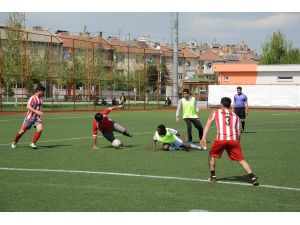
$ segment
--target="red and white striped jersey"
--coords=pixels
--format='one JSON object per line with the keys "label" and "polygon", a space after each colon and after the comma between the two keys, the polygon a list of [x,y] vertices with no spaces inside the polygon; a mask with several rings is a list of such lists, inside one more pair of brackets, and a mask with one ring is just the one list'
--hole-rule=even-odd
{"label": "red and white striped jersey", "polygon": [[237,133],[240,128],[240,122],[238,116],[234,113],[223,107],[221,109],[217,109],[212,112],[209,118],[209,120],[213,121],[215,120],[217,128],[217,140],[238,140],[237,135]]}
{"label": "red and white striped jersey", "polygon": [[[35,95],[31,96],[27,103],[27,106],[31,106],[33,108],[38,111],[41,111],[42,109],[43,102],[42,98]],[[25,119],[41,119],[41,116],[30,110],[28,110],[26,115]]]}

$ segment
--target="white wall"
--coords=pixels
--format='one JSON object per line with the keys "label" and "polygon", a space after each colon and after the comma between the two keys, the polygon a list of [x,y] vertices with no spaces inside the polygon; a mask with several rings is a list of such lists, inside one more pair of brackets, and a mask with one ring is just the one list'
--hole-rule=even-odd
{"label": "white wall", "polygon": [[[296,84],[300,84],[300,71],[289,72],[277,71],[266,71],[262,72],[258,72],[257,79],[256,83],[259,84]],[[288,76],[292,76],[294,80],[290,81],[278,81],[278,76],[283,76],[287,77]]]}
{"label": "white wall", "polygon": [[[300,85],[242,85],[243,93],[247,95],[248,99],[248,103],[249,107],[266,108],[300,108]],[[236,87],[239,85],[209,85],[208,90],[208,106],[215,106],[219,105],[222,97],[230,97],[233,102],[233,98],[236,93]]]}

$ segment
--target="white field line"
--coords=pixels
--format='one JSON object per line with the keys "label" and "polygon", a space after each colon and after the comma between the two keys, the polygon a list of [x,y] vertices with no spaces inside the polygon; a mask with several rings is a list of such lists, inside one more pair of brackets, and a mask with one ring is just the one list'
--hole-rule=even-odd
{"label": "white field line", "polygon": [[[17,168],[9,168],[3,167],[5,168],[0,168],[0,170],[13,171],[20,171],[33,172],[64,173],[70,173],[89,174],[106,175],[117,176],[134,177],[151,178],[155,179],[172,180],[190,181],[195,182],[203,182],[207,183],[210,182],[206,179],[188,178],[183,177],[161,176],[150,175],[138,174],[123,173],[113,172],[107,172],[89,171],[71,170],[67,170],[59,169],[61,170],[49,169],[39,169]],[[287,190],[296,191],[300,191],[300,188],[286,187],[282,186],[264,185],[260,185],[260,186],[256,188],[264,187],[262,188],[274,189]],[[253,185],[248,183],[232,182],[218,181],[217,184],[239,185],[240,186],[251,186]]]}
{"label": "white field line", "polygon": [[[92,134],[91,136],[85,137],[69,138],[62,139],[46,140],[42,141],[44,140],[39,141],[39,143],[57,142],[64,141],[80,140],[85,139],[90,139],[92,138]],[[132,134],[136,135],[149,134],[153,134],[153,136],[155,132],[154,131],[151,131],[147,132],[142,132],[132,133]],[[18,145],[23,144],[29,144],[32,142],[19,142]],[[5,143],[7,144],[1,143],[0,146],[12,145],[10,144],[12,143]],[[122,136],[124,135],[118,134],[114,135],[117,136]],[[98,136],[98,138],[103,138],[102,136]],[[176,130],[180,130],[182,129],[178,129]]]}
{"label": "white field line", "polygon": [[[63,139],[45,140],[44,141],[42,140],[38,142],[40,143],[56,142],[65,141],[79,140],[86,139],[91,139],[92,137],[92,135],[87,137],[68,138]],[[278,129],[272,130],[274,129],[268,130],[258,130],[260,132],[270,132],[287,131],[296,131],[300,130],[300,128],[289,128],[285,129]],[[131,133],[135,135],[149,134],[153,134],[156,132],[154,131],[147,131],[145,132],[141,132]],[[11,145],[11,141],[10,143],[0,143],[0,146],[4,146]],[[23,144],[29,144],[32,142],[19,142],[18,145]],[[121,134],[117,134],[114,136],[119,137],[117,136],[122,136]],[[176,129],[179,131],[186,130],[184,129]],[[103,138],[102,136],[98,136],[98,138]],[[249,130],[253,132],[257,130],[255,130]]]}
{"label": "white field line", "polygon": [[[67,119],[82,119],[80,118],[84,119],[87,118],[91,118],[94,116],[81,116],[79,117],[65,117],[49,118],[43,118],[43,120],[52,120]],[[0,120],[0,122],[4,122],[17,121],[22,121],[22,118],[18,118],[20,119],[14,119]]]}

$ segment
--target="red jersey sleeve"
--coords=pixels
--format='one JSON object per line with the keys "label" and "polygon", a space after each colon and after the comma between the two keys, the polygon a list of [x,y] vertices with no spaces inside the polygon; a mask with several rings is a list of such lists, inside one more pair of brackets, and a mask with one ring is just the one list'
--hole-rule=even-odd
{"label": "red jersey sleeve", "polygon": [[101,112],[102,115],[108,115],[112,110],[109,108],[106,109],[102,111]]}
{"label": "red jersey sleeve", "polygon": [[95,119],[93,122],[93,136],[97,136],[98,132],[97,122]]}

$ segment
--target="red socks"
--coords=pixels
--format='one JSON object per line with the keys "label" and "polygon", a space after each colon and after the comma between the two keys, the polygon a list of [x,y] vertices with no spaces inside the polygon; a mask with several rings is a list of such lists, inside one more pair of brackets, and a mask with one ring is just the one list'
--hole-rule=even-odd
{"label": "red socks", "polygon": [[39,138],[41,135],[42,131],[38,132],[37,131],[34,135],[32,142],[32,143],[36,143]]}
{"label": "red socks", "polygon": [[17,134],[14,141],[15,142],[17,143],[18,141],[22,136],[25,132],[21,133],[17,133]]}

